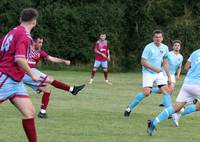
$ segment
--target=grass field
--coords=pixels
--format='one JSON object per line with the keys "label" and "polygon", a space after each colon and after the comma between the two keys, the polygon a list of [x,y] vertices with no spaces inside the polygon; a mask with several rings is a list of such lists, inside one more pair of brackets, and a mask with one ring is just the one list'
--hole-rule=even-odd
{"label": "grass field", "polygon": [[[157,130],[152,137],[147,136],[146,129],[146,122],[148,118],[153,118],[163,109],[158,107],[162,96],[158,94],[153,94],[142,102],[132,113],[129,118],[124,118],[123,113],[125,108],[130,102],[137,92],[141,90],[141,75],[134,73],[118,73],[108,74],[113,83],[113,87],[104,83],[103,74],[98,71],[93,85],[87,85],[85,89],[77,96],[73,96],[68,93],[53,88],[51,99],[48,110],[48,114],[49,118],[45,120],[39,119],[36,116],[36,122],[38,133],[38,142],[148,142],[200,142],[199,128],[200,124],[200,113],[195,113],[181,119],[180,127],[174,127],[170,119],[158,126]],[[21,125],[21,115],[8,101],[0,106],[0,120],[1,124],[0,131],[0,142],[26,142],[26,138]],[[78,84],[85,83],[89,80],[90,74],[89,72],[60,71],[43,71],[54,76],[58,79],[73,84]],[[38,114],[41,99],[41,95],[35,93],[28,88],[37,112]],[[173,98],[174,101],[183,80],[183,75],[178,83]]]}

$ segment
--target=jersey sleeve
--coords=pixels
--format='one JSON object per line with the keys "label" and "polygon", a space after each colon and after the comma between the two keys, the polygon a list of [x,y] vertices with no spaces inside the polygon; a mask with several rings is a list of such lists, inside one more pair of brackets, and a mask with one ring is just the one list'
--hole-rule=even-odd
{"label": "jersey sleeve", "polygon": [[29,49],[28,39],[22,36],[21,35],[20,39],[18,39],[16,43],[15,58],[20,58],[18,57],[22,58],[26,58],[28,47]]}
{"label": "jersey sleeve", "polygon": [[163,55],[163,60],[168,59],[169,51],[168,47],[166,45],[166,52],[164,56]]}
{"label": "jersey sleeve", "polygon": [[45,59],[49,56],[45,51],[41,50],[40,55],[41,58]]}
{"label": "jersey sleeve", "polygon": [[148,59],[149,53],[149,48],[146,46],[144,49],[141,57],[145,59]]}

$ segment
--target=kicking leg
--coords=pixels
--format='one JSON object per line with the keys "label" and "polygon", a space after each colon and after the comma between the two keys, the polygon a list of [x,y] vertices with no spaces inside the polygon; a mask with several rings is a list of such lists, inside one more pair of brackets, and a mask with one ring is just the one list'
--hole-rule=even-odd
{"label": "kicking leg", "polygon": [[57,88],[63,90],[71,92],[74,96],[75,95],[85,87],[85,84],[78,86],[71,86],[68,84],[62,82],[58,80],[56,80],[52,77],[50,76],[49,75],[45,81],[45,83],[48,83]]}

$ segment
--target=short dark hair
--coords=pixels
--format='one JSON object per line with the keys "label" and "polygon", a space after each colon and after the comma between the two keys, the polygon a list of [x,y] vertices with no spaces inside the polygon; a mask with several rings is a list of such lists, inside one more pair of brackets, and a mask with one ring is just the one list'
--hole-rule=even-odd
{"label": "short dark hair", "polygon": [[38,18],[38,14],[39,15],[37,10],[33,8],[25,8],[27,9],[23,9],[20,14],[20,18],[21,22],[28,22],[34,19],[37,19]]}
{"label": "short dark hair", "polygon": [[158,30],[154,30],[153,32],[153,36],[156,34],[160,34],[164,35],[164,33],[160,30],[156,29]]}
{"label": "short dark hair", "polygon": [[38,39],[43,39],[43,37],[36,34],[32,34],[32,38],[35,43],[37,40]]}
{"label": "short dark hair", "polygon": [[179,43],[181,46],[182,42],[179,40],[173,40],[172,42],[173,46],[175,43]]}

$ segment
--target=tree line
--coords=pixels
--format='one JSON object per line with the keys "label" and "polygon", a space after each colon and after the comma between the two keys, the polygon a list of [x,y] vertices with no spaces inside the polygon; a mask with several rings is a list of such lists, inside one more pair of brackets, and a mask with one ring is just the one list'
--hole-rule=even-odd
{"label": "tree line", "polygon": [[161,29],[164,33],[165,38],[164,43],[168,45],[171,50],[170,40],[179,39],[182,41],[182,47],[181,52],[185,59],[186,60],[193,50],[198,49],[200,42],[199,38],[200,32],[200,2],[197,0],[119,0],[16,0],[1,0],[0,5],[0,33],[3,35],[7,33],[10,29],[16,26],[19,22],[19,14],[22,9],[28,7],[33,7],[37,9],[40,15],[37,27],[34,29],[34,33],[39,34],[44,37],[45,43],[43,48],[50,54],[63,58],[70,59],[74,65],[82,64],[85,65],[92,64],[94,60],[94,49],[95,43],[98,39],[100,33],[106,33],[110,45],[111,57],[110,66],[119,71],[129,71],[141,69],[140,60],[143,49],[146,44],[152,41],[152,32],[156,29]]}

